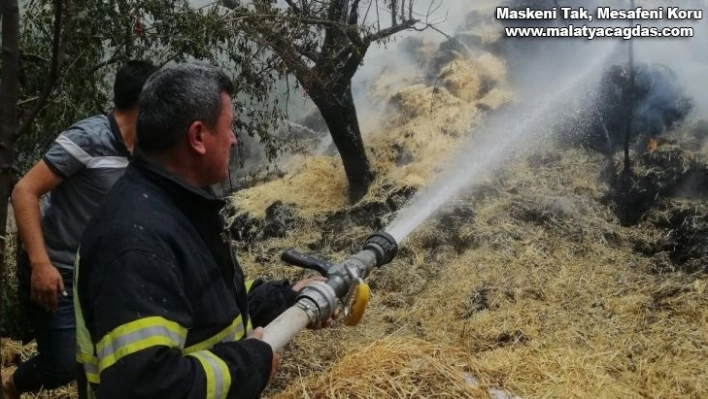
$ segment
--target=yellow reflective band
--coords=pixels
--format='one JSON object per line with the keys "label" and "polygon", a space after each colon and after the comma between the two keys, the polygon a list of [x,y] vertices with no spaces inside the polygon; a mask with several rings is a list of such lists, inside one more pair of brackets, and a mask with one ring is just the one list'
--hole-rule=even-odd
{"label": "yellow reflective band", "polygon": [[86,375],[86,378],[89,383],[98,384],[100,384],[100,377],[98,367],[97,365],[87,364],[83,364],[83,368]]}
{"label": "yellow reflective band", "polygon": [[[79,283],[80,247],[76,254],[76,258],[74,267],[73,288],[74,307],[76,320],[77,342],[77,361],[83,365],[84,373],[88,382],[95,384],[99,384],[100,380],[98,368],[98,360],[94,354],[94,347],[89,333],[84,320],[80,302],[80,297],[78,289]],[[93,393],[90,387],[87,387],[89,393]],[[89,399],[94,395],[88,395]]]}
{"label": "yellow reflective band", "polygon": [[98,361],[96,357],[90,354],[82,353],[78,352],[77,355],[77,362],[81,363],[82,365],[88,381],[95,384],[99,384],[100,380],[98,366]]}
{"label": "yellow reflective band", "polygon": [[77,351],[76,361],[82,364],[98,364],[98,360],[97,359],[94,355],[78,352]]}
{"label": "yellow reflective band", "polygon": [[101,339],[96,346],[99,368],[101,372],[114,364],[123,357],[154,346],[166,346],[170,348],[183,348],[186,337],[188,331],[177,323],[158,316],[154,316],[133,321],[116,328]]}
{"label": "yellow reflective band", "polygon": [[231,375],[225,362],[208,350],[202,350],[187,355],[197,358],[205,371],[206,379],[206,387],[207,399],[226,399],[231,385]]}
{"label": "yellow reflective band", "polygon": [[[253,329],[250,317],[249,317],[247,322],[245,331],[245,335],[248,335]],[[246,288],[246,292],[250,292],[251,289],[255,280],[247,280],[245,284]]]}
{"label": "yellow reflective band", "polygon": [[210,348],[220,342],[232,342],[243,338],[244,328],[241,315],[238,315],[230,325],[220,332],[210,338],[190,346],[184,349],[183,353],[187,354],[201,350]]}
{"label": "yellow reflective band", "polygon": [[[77,356],[82,353],[87,354],[94,354],[94,348],[89,331],[86,327],[80,302],[80,296],[78,291],[79,283],[79,273],[80,251],[77,251],[76,256],[76,260],[74,268],[73,295],[75,317],[76,321],[77,343],[77,348],[78,352]],[[83,363],[79,358],[78,361]]]}

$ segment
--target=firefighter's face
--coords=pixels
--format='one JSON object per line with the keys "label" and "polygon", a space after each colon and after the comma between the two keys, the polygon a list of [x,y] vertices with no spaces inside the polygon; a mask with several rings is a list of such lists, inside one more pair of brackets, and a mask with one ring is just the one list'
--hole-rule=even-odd
{"label": "firefighter's face", "polygon": [[231,99],[227,93],[221,93],[221,112],[216,124],[205,137],[206,152],[204,159],[205,165],[210,179],[215,183],[223,181],[228,177],[229,157],[231,148],[237,143],[236,138],[232,129],[233,123],[233,108]]}

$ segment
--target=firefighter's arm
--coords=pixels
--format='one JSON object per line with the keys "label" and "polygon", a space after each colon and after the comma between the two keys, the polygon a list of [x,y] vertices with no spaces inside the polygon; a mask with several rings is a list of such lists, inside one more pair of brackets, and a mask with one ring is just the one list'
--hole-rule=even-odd
{"label": "firefighter's arm", "polygon": [[295,304],[299,292],[309,283],[313,281],[326,281],[325,277],[318,276],[308,278],[301,280],[294,284],[290,284],[287,280],[267,282],[260,280],[250,281],[246,283],[249,299],[249,313],[253,327],[264,327],[287,309]]}
{"label": "firefighter's arm", "polygon": [[262,280],[258,279],[246,282],[246,287],[248,291],[249,313],[253,327],[264,327],[284,311],[296,303],[297,293],[293,288],[294,284],[290,284],[288,280],[265,282]]}
{"label": "firefighter's arm", "polygon": [[184,349],[187,332],[192,320],[190,303],[183,291],[185,282],[178,267],[171,260],[155,255],[152,251],[130,250],[121,254],[109,265],[91,288],[90,303],[93,308],[94,322],[91,331],[96,344],[100,378],[100,396],[106,398],[150,398],[163,397],[187,399],[216,398],[256,398],[268,383],[273,353],[269,345],[253,339],[218,344],[188,353]]}

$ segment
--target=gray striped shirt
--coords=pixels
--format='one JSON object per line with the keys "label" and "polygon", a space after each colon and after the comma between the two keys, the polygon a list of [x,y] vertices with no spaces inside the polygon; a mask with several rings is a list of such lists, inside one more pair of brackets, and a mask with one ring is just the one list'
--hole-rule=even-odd
{"label": "gray striped shirt", "polygon": [[107,192],[124,172],[130,157],[114,118],[112,114],[91,117],[78,122],[60,134],[42,159],[56,173],[64,179],[47,197],[42,204],[42,229],[49,258],[56,267],[73,268],[76,255],[81,236],[92,215]]}

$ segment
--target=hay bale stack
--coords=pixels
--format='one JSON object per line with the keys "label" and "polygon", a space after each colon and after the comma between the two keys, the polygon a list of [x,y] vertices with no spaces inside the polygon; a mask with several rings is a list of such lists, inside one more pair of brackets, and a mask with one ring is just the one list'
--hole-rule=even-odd
{"label": "hay bale stack", "polygon": [[322,156],[318,157],[297,158],[292,160],[294,167],[282,178],[245,190],[238,191],[232,198],[233,204],[238,204],[237,208],[256,217],[264,218],[267,208],[277,201],[292,204],[298,208],[301,213],[308,215],[340,209],[347,203],[346,190],[347,183],[340,160],[336,158]]}

